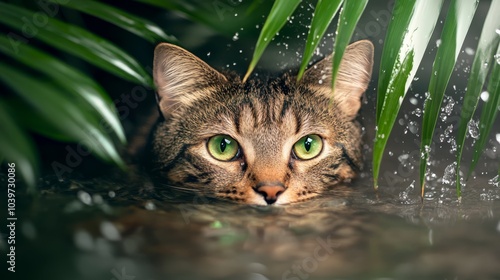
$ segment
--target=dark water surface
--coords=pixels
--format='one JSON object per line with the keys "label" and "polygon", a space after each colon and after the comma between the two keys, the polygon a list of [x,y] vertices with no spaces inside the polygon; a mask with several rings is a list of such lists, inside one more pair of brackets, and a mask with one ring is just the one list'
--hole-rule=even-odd
{"label": "dark water surface", "polygon": [[[396,191],[382,187],[378,194],[371,190],[369,179],[358,179],[351,187],[336,187],[319,199],[286,206],[259,207],[212,201],[197,197],[182,200],[170,197],[167,193],[160,193],[148,198],[134,198],[120,186],[97,181],[87,182],[63,182],[58,185],[50,181],[37,197],[23,195],[17,197],[16,272],[6,279],[145,279],[418,279],[500,279],[500,188],[493,182],[477,179],[467,187],[462,203],[458,204],[453,189],[435,186],[422,204],[416,189],[399,187]],[[7,245],[4,240],[0,245],[3,260],[6,256]],[[98,184],[117,191],[98,191]],[[3,226],[0,232],[5,235],[6,231]]]}

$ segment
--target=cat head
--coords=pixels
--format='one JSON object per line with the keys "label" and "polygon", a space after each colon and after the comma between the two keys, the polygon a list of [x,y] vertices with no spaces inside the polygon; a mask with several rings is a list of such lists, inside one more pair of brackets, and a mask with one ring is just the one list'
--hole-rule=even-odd
{"label": "cat head", "polygon": [[321,194],[323,190],[341,182],[350,181],[362,167],[362,129],[356,118],[361,105],[361,98],[370,80],[373,61],[373,45],[368,41],[359,41],[347,47],[337,75],[334,91],[331,86],[332,56],[327,57],[310,67],[299,82],[288,74],[266,81],[254,79],[244,83],[235,74],[222,74],[189,52],[174,45],[164,43],[156,46],[154,58],[154,78],[157,89],[158,104],[164,120],[159,123],[152,135],[152,171],[168,184],[179,190],[188,190],[210,197],[224,198],[248,204],[283,204],[305,200]]}

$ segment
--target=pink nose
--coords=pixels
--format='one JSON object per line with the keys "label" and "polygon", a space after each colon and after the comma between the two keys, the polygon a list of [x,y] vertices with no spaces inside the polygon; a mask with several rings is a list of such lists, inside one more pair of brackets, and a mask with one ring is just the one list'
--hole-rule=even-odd
{"label": "pink nose", "polygon": [[282,186],[278,185],[264,185],[255,189],[257,193],[261,194],[264,198],[267,203],[267,204],[271,204],[275,203],[279,195],[281,195],[285,190],[286,189]]}

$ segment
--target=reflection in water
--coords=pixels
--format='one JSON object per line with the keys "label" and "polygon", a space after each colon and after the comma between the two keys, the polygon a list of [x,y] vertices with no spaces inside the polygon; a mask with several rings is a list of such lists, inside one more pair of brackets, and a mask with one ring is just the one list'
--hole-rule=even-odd
{"label": "reflection in water", "polygon": [[[498,228],[499,200],[481,201],[479,193],[469,192],[470,197],[464,197],[464,203],[426,201],[423,205],[416,196],[418,191],[407,190],[408,201],[400,201],[401,195],[388,192],[375,194],[370,188],[369,180],[358,180],[353,187],[337,187],[320,198],[303,203],[278,207],[274,206],[248,206],[195,197],[179,199],[167,192],[153,193],[130,193],[131,186],[94,181],[88,182],[61,183],[58,187],[51,183],[39,198],[19,197],[19,219],[22,225],[18,240],[18,276],[46,279],[308,279],[411,279],[496,278],[500,276],[498,239],[500,235]],[[114,191],[99,191],[112,187]]]}

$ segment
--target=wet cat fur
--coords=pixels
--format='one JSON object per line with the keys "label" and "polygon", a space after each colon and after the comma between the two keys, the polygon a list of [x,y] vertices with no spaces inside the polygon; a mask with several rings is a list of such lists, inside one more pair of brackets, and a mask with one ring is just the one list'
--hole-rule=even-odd
{"label": "wet cat fur", "polygon": [[[162,43],[156,47],[154,57],[154,78],[157,89],[158,104],[163,118],[156,126],[152,134],[150,159],[153,173],[168,185],[181,190],[189,190],[208,197],[222,198],[249,204],[283,204],[306,200],[321,194],[323,190],[344,181],[350,181],[363,166],[362,144],[362,128],[356,118],[361,105],[361,98],[370,81],[373,61],[373,45],[365,40],[348,45],[340,66],[334,92],[331,88],[332,56],[327,57],[310,67],[299,82],[289,74],[266,81],[252,79],[244,83],[237,75],[220,73],[192,54],[178,46]],[[230,161],[220,161],[211,156],[207,147],[207,140],[218,134],[228,135],[238,142],[241,155]],[[323,148],[318,156],[309,160],[300,160],[292,154],[292,147],[301,137],[317,133],[323,140]],[[280,189],[272,200],[266,197],[266,191],[259,191],[268,187]]]}

